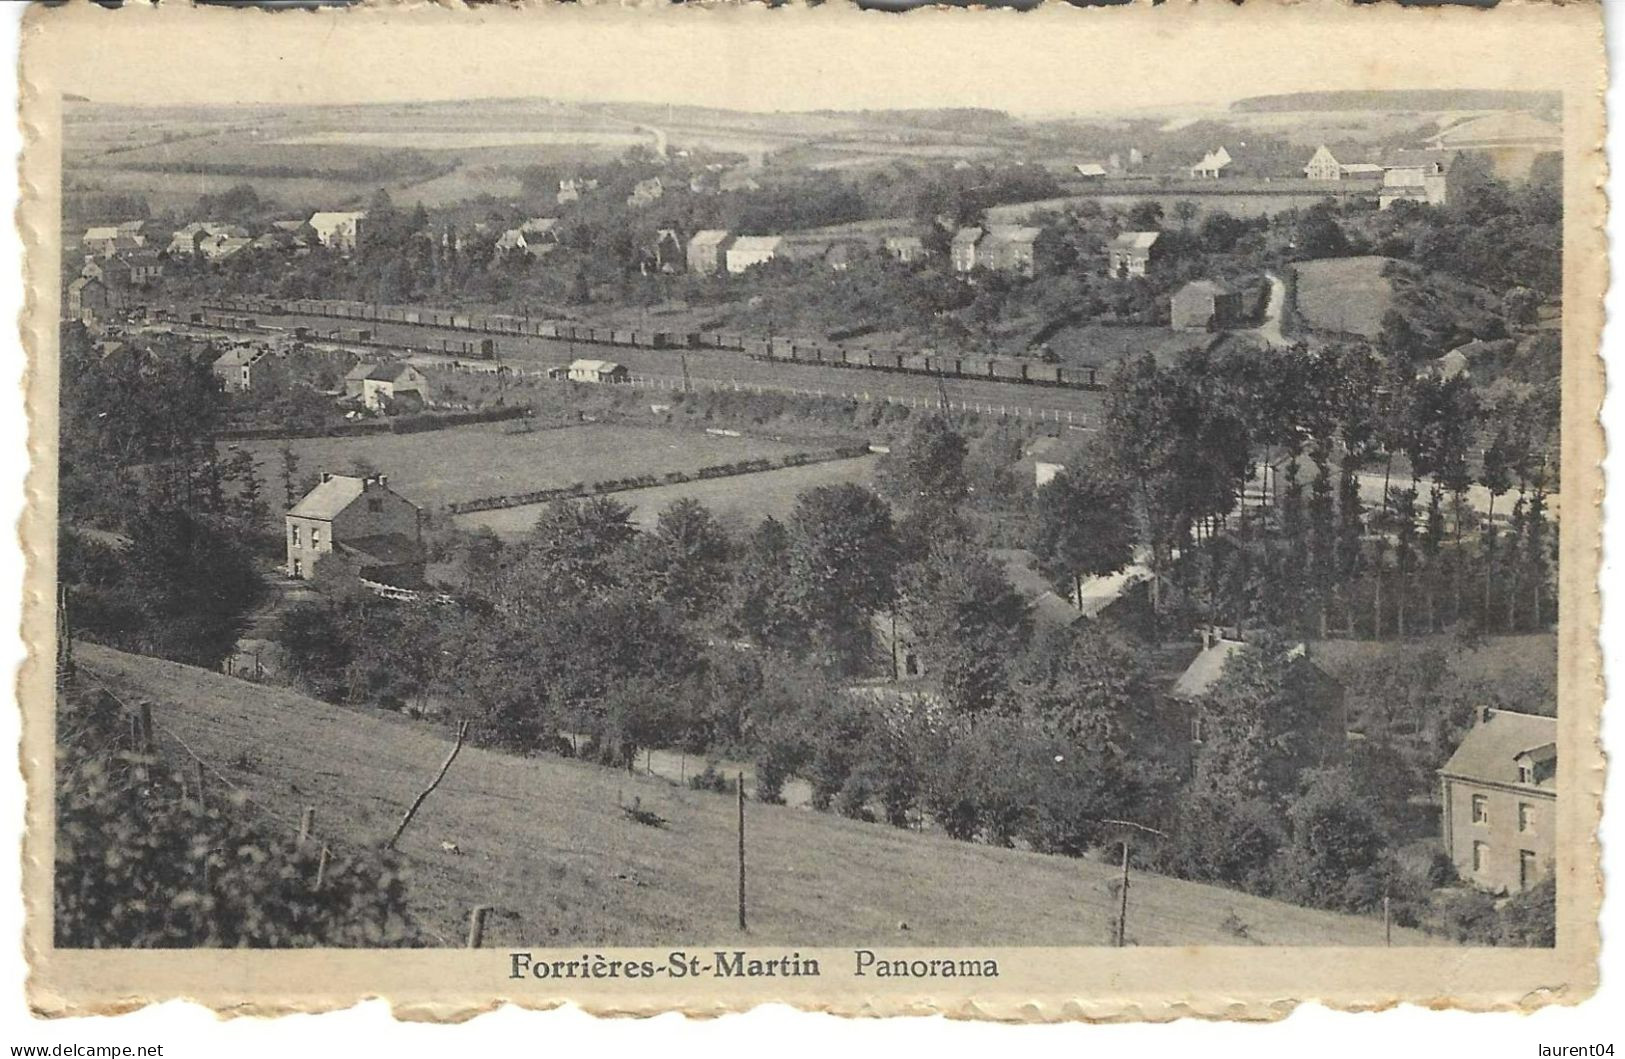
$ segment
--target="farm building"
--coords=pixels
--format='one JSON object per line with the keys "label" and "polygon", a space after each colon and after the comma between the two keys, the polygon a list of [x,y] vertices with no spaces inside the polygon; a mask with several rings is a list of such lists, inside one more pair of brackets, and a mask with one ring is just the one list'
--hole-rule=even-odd
{"label": "farm building", "polygon": [[574,382],[601,383],[621,383],[629,380],[629,373],[626,367],[615,362],[595,359],[578,359],[571,362],[564,373],[567,379]]}
{"label": "farm building", "polygon": [[1554,718],[1480,706],[1473,726],[1439,772],[1442,796],[1441,834],[1446,852],[1462,878],[1493,892],[1519,892],[1551,875],[1554,852],[1557,765],[1556,722]]}
{"label": "farm building", "polygon": [[1170,324],[1174,330],[1191,331],[1215,330],[1239,324],[1243,315],[1243,297],[1241,292],[1219,281],[1201,279],[1185,284],[1170,297]]}
{"label": "farm building", "polygon": [[[366,408],[376,411],[414,410],[422,407],[428,400],[428,380],[418,369],[404,362],[371,365],[361,381],[361,402]],[[346,387],[348,392],[350,379],[347,374]]]}
{"label": "farm building", "polygon": [[213,222],[190,222],[173,234],[166,252],[172,257],[190,257],[199,254],[203,243],[210,239],[212,245],[225,238],[247,238],[247,230],[239,226]]}
{"label": "farm building", "polygon": [[663,273],[675,273],[685,266],[685,254],[684,245],[680,234],[675,228],[663,228],[656,231],[650,255],[654,269]]}
{"label": "farm building", "polygon": [[1142,277],[1146,275],[1153,261],[1160,232],[1124,232],[1115,237],[1107,247],[1108,263],[1108,275],[1115,278]]}
{"label": "farm building", "polygon": [[1092,182],[1104,180],[1107,174],[1106,166],[1098,162],[1078,163],[1074,168],[1079,179]]}
{"label": "farm building", "polygon": [[[1289,675],[1286,693],[1298,697],[1309,727],[1294,747],[1295,767],[1302,768],[1328,764],[1342,757],[1347,739],[1343,686],[1311,660],[1306,644],[1299,644],[1286,651]],[[1250,645],[1237,635],[1217,629],[1205,629],[1202,634],[1201,649],[1176,680],[1170,692],[1173,725],[1184,732],[1192,753],[1203,741],[1203,728],[1213,723],[1206,715],[1206,702],[1224,676],[1228,665]]]}
{"label": "farm building", "polygon": [[1083,615],[1069,600],[1057,593],[1037,568],[1037,557],[1027,549],[990,549],[988,555],[1002,570],[1005,576],[1016,592],[1026,603],[1035,628],[1065,628],[1079,621]]}
{"label": "farm building", "polygon": [[261,344],[245,344],[226,351],[213,362],[212,369],[215,376],[220,379],[225,390],[232,393],[252,392],[286,376],[286,364],[283,358],[275,355],[269,346]]}
{"label": "farm building", "polygon": [[1418,378],[1431,377],[1445,380],[1470,376],[1468,355],[1464,351],[1464,347],[1458,347],[1428,363],[1425,368],[1418,373]]}
{"label": "farm building", "polygon": [[88,322],[108,307],[108,293],[105,284],[97,278],[81,276],[69,284],[67,294],[67,314],[70,318]]}
{"label": "farm building", "polygon": [[1381,177],[1383,171],[1382,167],[1374,163],[1340,163],[1327,146],[1321,144],[1304,168],[1305,178],[1312,181],[1331,182],[1352,179],[1368,179]]}
{"label": "farm building", "polygon": [[1383,180],[1379,193],[1379,208],[1387,210],[1396,202],[1404,201],[1430,205],[1446,205],[1449,195],[1449,176],[1455,155],[1450,151],[1406,151],[1400,153],[1384,165]]}
{"label": "farm building", "polygon": [[137,249],[143,243],[135,235],[124,230],[119,226],[100,226],[88,228],[80,240],[85,252],[107,258],[118,252]]}
{"label": "farm building", "polygon": [[1223,145],[1205,153],[1203,158],[1189,168],[1189,174],[1192,179],[1219,179],[1224,176],[1234,160]]}
{"label": "farm building", "polygon": [[897,261],[907,264],[925,259],[929,254],[923,242],[918,236],[893,236],[886,239],[884,245],[885,252]]}
{"label": "farm building", "polygon": [[130,286],[144,286],[163,277],[164,263],[158,252],[148,249],[138,249],[118,253],[109,258],[102,266],[102,279]]}
{"label": "farm building", "polygon": [[415,587],[422,583],[425,559],[421,539],[421,519],[418,507],[388,488],[387,475],[347,476],[323,472],[322,479],[285,517],[288,576],[298,579],[315,579],[320,565],[323,576],[336,574],[398,587]]}
{"label": "farm building", "polygon": [[784,244],[784,238],[780,236],[741,236],[736,239],[726,252],[726,263],[727,271],[732,274],[742,273],[748,269],[771,261],[778,255]]}
{"label": "farm building", "polygon": [[720,229],[707,229],[696,232],[689,241],[686,251],[687,268],[691,272],[703,275],[713,275],[726,269],[726,254],[734,239],[728,231]]}
{"label": "farm building", "polygon": [[343,252],[354,252],[362,241],[366,211],[321,211],[312,214],[308,222],[317,239],[323,246]]}

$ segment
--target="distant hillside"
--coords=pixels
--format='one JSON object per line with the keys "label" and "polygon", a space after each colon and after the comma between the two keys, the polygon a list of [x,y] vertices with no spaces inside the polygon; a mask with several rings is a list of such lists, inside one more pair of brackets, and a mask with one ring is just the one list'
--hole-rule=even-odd
{"label": "distant hillside", "polygon": [[1457,89],[1412,89],[1408,90],[1359,90],[1302,92],[1244,98],[1230,104],[1231,111],[1249,113],[1293,111],[1297,112],[1312,111],[1387,110],[1400,111],[1448,111],[1553,108],[1561,105],[1558,93],[1507,90]]}
{"label": "distant hillside", "polygon": [[[547,756],[528,758],[467,747],[402,839],[412,913],[432,936],[456,945],[471,906],[492,905],[488,946],[726,944],[742,939],[735,923],[735,803],[731,796],[687,790],[660,779]],[[988,847],[798,809],[749,803],[750,943],[945,945],[1098,945],[1106,943],[1117,908],[1108,888],[1118,869],[1111,864]],[[445,729],[383,712],[346,709],[205,670],[82,644],[75,660],[127,701],[151,699],[165,757],[179,759],[181,739],[275,821],[297,821],[306,806],[314,807],[318,839],[357,846],[381,841],[444,759],[450,742]],[[1133,884],[1128,934],[1137,945],[1381,945],[1380,921],[1306,909],[1209,886],[1137,873]],[[619,810],[634,801],[665,820],[665,827],[643,826]],[[1395,929],[1395,944],[1435,944],[1417,931]]]}

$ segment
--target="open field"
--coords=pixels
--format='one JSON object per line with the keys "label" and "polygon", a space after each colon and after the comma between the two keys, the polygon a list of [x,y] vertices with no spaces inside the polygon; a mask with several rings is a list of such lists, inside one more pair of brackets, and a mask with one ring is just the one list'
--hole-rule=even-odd
{"label": "open field", "polygon": [[[746,940],[734,923],[735,802],[730,796],[688,791],[659,779],[549,757],[528,759],[468,747],[400,841],[413,914],[442,945],[457,945],[471,906],[493,906],[485,937],[487,946],[723,944]],[[748,807],[751,943],[947,945],[1105,945],[1117,907],[1108,890],[1117,866],[970,844],[754,801]],[[180,764],[182,741],[245,794],[268,823],[293,830],[305,806],[314,807],[316,838],[342,847],[379,843],[444,758],[450,741],[443,729],[380,712],[342,708],[198,669],[83,644],[75,650],[81,666],[127,700],[151,698],[162,754]],[[1136,873],[1127,934],[1135,945],[1382,945],[1381,921],[1309,910],[1212,887]],[[632,823],[617,808],[635,798],[668,822],[659,829]],[[1395,929],[1394,944],[1429,944],[1417,931]],[[1220,925],[1229,917],[1247,926],[1246,943]]]}
{"label": "open field", "polygon": [[[1199,208],[1199,216],[1214,212],[1223,212],[1236,217],[1254,217],[1307,208],[1328,198],[1347,197],[1347,188],[1337,195],[1322,188],[1294,191],[1262,191],[1169,190],[1154,182],[1123,181],[1106,184],[1104,190],[1030,202],[994,206],[986,211],[987,223],[1023,223],[1036,212],[1059,211],[1091,201],[1107,208],[1128,208],[1143,202],[1152,201],[1159,204],[1166,215],[1171,216],[1175,203],[1189,200]],[[1373,197],[1376,190],[1373,186],[1365,190]]]}
{"label": "open field", "polygon": [[[735,535],[747,533],[768,515],[785,521],[801,492],[819,486],[851,482],[871,486],[877,457],[873,455],[682,484],[663,485],[612,494],[617,502],[635,507],[634,522],[644,529],[652,527],[660,512],[680,497],[692,497],[704,505]],[[542,505],[527,506],[458,515],[455,520],[466,528],[484,525],[503,537],[521,537],[534,524]]]}
{"label": "open field", "polygon": [[1380,331],[1383,317],[1393,305],[1393,282],[1381,272],[1392,260],[1378,255],[1305,261],[1293,266],[1298,275],[1297,310],[1301,321],[1309,327],[1374,337]]}
{"label": "open field", "polygon": [[413,434],[236,442],[254,454],[264,482],[281,482],[281,448],[286,445],[297,454],[301,475],[325,470],[349,474],[358,460],[389,476],[391,488],[424,508],[437,508],[445,503],[655,473],[692,472],[707,466],[761,457],[781,457],[800,450],[796,446],[758,437],[718,437],[697,431],[600,424],[508,434],[509,423],[491,423]]}

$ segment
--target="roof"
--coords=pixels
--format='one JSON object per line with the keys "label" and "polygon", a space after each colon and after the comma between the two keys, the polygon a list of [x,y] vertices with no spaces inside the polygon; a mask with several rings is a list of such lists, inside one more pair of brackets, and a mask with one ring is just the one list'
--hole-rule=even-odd
{"label": "roof", "polygon": [[1031,242],[1037,239],[1042,233],[1042,229],[1038,227],[996,224],[987,226],[987,234],[992,238],[1007,242],[1018,243]]}
{"label": "roof", "polygon": [[411,365],[404,362],[392,362],[372,365],[363,378],[372,381],[396,381],[403,375],[412,370]]}
{"label": "roof", "polygon": [[214,366],[230,368],[250,365],[268,353],[267,349],[251,346],[238,346],[225,352],[214,361]]}
{"label": "roof", "polygon": [[1233,160],[1223,145],[1205,153],[1202,159],[1191,168],[1198,170],[1219,169],[1229,165]]}
{"label": "roof", "polygon": [[1380,174],[1384,168],[1380,165],[1375,163],[1363,162],[1359,163],[1347,163],[1341,164],[1341,168],[1344,173],[1357,174]]}
{"label": "roof", "polygon": [[1384,165],[1383,169],[1410,168],[1420,168],[1437,163],[1447,170],[1456,158],[1456,152],[1446,150],[1420,149],[1406,149],[1394,153]]}
{"label": "roof", "polygon": [[612,373],[622,369],[622,365],[612,361],[593,359],[578,359],[571,362],[568,369],[573,372],[580,371],[586,371],[598,373]]}
{"label": "roof", "polygon": [[1130,587],[1152,576],[1149,568],[1136,562],[1115,573],[1088,578],[1082,582],[1079,593],[1081,605],[1079,609],[1084,617],[1094,618],[1122,597]]}
{"label": "roof", "polygon": [[1036,567],[1036,556],[1026,549],[989,549],[988,556],[1001,566],[1007,580],[1028,605],[1036,621],[1046,625],[1068,626],[1082,618],[1081,612],[1063,597],[1056,593]]}
{"label": "roof", "polygon": [[1116,236],[1110,245],[1112,249],[1122,249],[1149,250],[1156,242],[1162,233],[1153,231],[1151,232],[1123,232]]}
{"label": "roof", "polygon": [[527,233],[547,233],[558,227],[560,219],[551,217],[537,217],[526,220],[519,226],[518,230]]}
{"label": "roof", "polygon": [[1439,772],[1444,775],[1485,782],[1515,785],[1519,783],[1519,757],[1526,755],[1541,762],[1555,760],[1556,718],[1503,710],[1485,710],[1485,718],[1468,730],[1461,743]]}
{"label": "roof", "polygon": [[952,241],[955,246],[972,245],[982,236],[983,230],[979,227],[972,226],[959,228]]}
{"label": "roof", "polygon": [[735,242],[729,252],[739,251],[746,252],[769,252],[778,250],[783,242],[783,236],[741,236]]}
{"label": "roof", "polygon": [[312,214],[308,223],[314,228],[320,228],[326,225],[336,226],[366,218],[366,211],[319,211]]}
{"label": "roof", "polygon": [[885,241],[886,247],[895,249],[923,247],[923,240],[918,236],[908,235],[904,236],[888,236]]}
{"label": "roof", "polygon": [[[1229,660],[1248,645],[1243,641],[1219,637],[1201,651],[1180,676],[1172,688],[1172,695],[1185,698],[1199,698],[1209,693],[1222,677]],[[1299,643],[1288,651],[1288,659],[1307,658],[1305,646]]]}
{"label": "roof", "polygon": [[351,538],[334,542],[335,548],[342,553],[379,565],[398,565],[418,563],[424,561],[424,550],[418,542],[403,534],[393,533]]}
{"label": "roof", "polygon": [[81,239],[86,242],[109,239],[117,239],[122,235],[118,226],[100,226],[88,228]]}
{"label": "roof", "polygon": [[1080,163],[1075,166],[1076,171],[1083,176],[1103,176],[1107,173],[1105,167],[1099,163]]}
{"label": "roof", "polygon": [[376,363],[363,361],[353,366],[345,375],[346,381],[357,381],[365,379],[369,376],[369,373],[377,367]]}
{"label": "roof", "polygon": [[365,492],[365,480],[357,476],[340,475],[329,475],[306,495],[289,511],[288,515],[323,520],[332,520]]}
{"label": "roof", "polygon": [[730,233],[723,229],[709,229],[696,232],[689,241],[690,248],[697,245],[703,248],[717,246],[729,238]]}
{"label": "roof", "polygon": [[1232,294],[1236,289],[1221,281],[1203,278],[1191,281],[1178,289],[1175,293],[1176,297],[1189,293],[1204,293],[1216,295]]}

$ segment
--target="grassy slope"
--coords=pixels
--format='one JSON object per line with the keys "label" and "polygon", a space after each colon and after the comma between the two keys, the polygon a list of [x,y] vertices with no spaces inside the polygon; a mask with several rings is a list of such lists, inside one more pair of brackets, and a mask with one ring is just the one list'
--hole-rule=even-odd
{"label": "grassy slope", "polygon": [[483,424],[414,434],[240,442],[239,446],[254,452],[264,482],[281,483],[281,447],[291,447],[298,456],[301,474],[324,470],[348,474],[353,460],[364,459],[390,477],[390,486],[424,507],[462,500],[627,477],[644,473],[691,472],[709,466],[762,457],[781,457],[798,450],[796,446],[754,436],[735,438],[719,437],[692,430],[598,424],[509,434],[507,424]]}
{"label": "grassy slope", "polygon": [[[734,804],[730,797],[682,790],[663,781],[550,758],[527,759],[467,748],[402,840],[416,916],[435,935],[454,945],[471,905],[494,905],[488,945],[718,944],[739,939],[734,917]],[[1088,945],[1105,941],[1116,908],[1106,889],[1116,870],[1105,864],[971,845],[794,809],[751,804],[749,808],[751,942],[825,943]],[[443,759],[449,744],[444,730],[381,714],[345,709],[197,669],[85,645],[78,659],[127,698],[152,698],[165,752],[179,758],[175,735],[220,769],[283,826],[293,827],[303,806],[314,806],[318,837],[343,844],[379,842]],[[1380,945],[1380,922],[1306,910],[1223,890],[1136,873],[1128,934],[1139,944],[1239,944],[1218,925],[1232,912],[1258,943]],[[635,797],[670,822],[663,831],[630,822],[616,806]],[[1396,943],[1418,943],[1422,936],[1400,929]],[[441,842],[455,842],[461,854],[444,853]]]}
{"label": "grassy slope", "polygon": [[1374,337],[1380,330],[1383,316],[1393,304],[1393,283],[1381,273],[1391,259],[1376,256],[1308,260],[1297,264],[1298,282],[1297,304],[1300,317],[1311,327],[1340,331]]}

